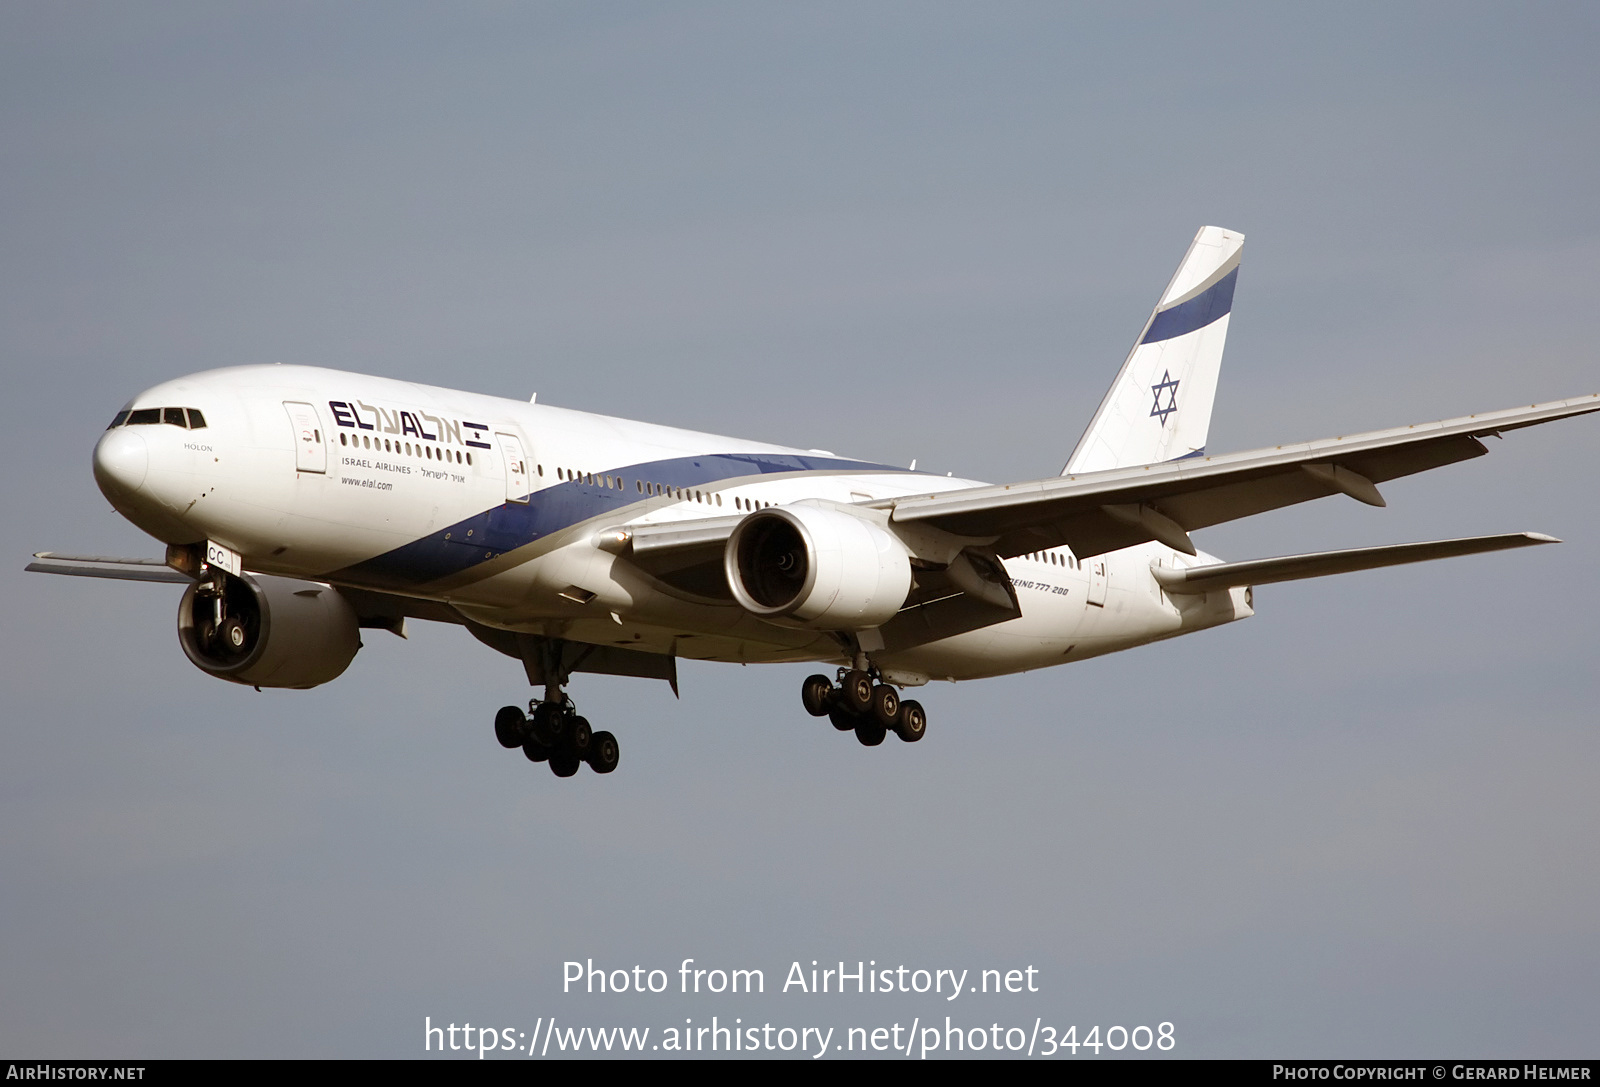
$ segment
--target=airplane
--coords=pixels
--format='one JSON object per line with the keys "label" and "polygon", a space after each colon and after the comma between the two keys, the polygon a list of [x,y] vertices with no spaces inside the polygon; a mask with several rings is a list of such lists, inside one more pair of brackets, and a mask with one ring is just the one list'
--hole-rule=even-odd
{"label": "airplane", "polygon": [[836,669],[803,681],[802,706],[868,746],[924,738],[928,715],[904,690],[1071,663],[1253,616],[1253,586],[1559,541],[1532,531],[1227,562],[1196,548],[1193,531],[1324,496],[1384,506],[1380,483],[1485,454],[1482,438],[1600,409],[1600,394],[1385,430],[1223,455],[1207,453],[1207,438],[1244,240],[1239,232],[1208,226],[1197,233],[1060,474],[998,485],[751,440],[737,439],[377,377],[297,365],[244,366],[203,372],[151,387],[119,410],[93,450],[94,479],[114,509],[167,547],[163,560],[37,553],[29,571],[184,584],[176,621],[181,650],[212,677],[258,688],[310,688],[339,677],[355,658],[364,629],[406,634],[410,619],[452,623],[519,662],[541,696],[495,715],[496,740],[568,778],[585,765],[604,775],[620,762],[616,736],[592,729],[566,690],[574,673],[596,673],[665,679],[677,695],[677,659],[747,663],[820,662]]}

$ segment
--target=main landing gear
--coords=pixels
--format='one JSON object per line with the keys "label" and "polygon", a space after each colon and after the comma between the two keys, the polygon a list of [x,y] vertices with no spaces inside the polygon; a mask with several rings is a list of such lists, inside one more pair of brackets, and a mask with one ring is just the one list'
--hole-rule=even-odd
{"label": "main landing gear", "polygon": [[890,730],[904,742],[916,742],[922,738],[926,729],[926,715],[919,702],[912,700],[901,701],[893,686],[875,682],[871,673],[863,669],[840,669],[838,687],[825,676],[818,674],[807,677],[802,686],[802,701],[808,712],[815,716],[827,716],[838,731],[854,731],[859,742],[867,747],[881,744]]}
{"label": "main landing gear", "polygon": [[607,731],[593,732],[587,720],[577,714],[570,698],[561,693],[558,698],[530,701],[527,716],[516,706],[504,706],[495,717],[495,735],[504,748],[520,747],[531,762],[547,762],[555,776],[566,778],[575,775],[584,762],[595,772],[606,775],[616,769],[619,761],[619,745],[614,735]]}

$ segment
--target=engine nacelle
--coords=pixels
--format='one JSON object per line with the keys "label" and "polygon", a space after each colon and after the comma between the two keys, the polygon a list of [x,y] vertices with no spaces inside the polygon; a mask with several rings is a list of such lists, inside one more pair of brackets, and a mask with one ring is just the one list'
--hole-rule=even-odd
{"label": "engine nacelle", "polygon": [[252,573],[243,577],[225,576],[220,595],[207,583],[192,584],[182,596],[178,618],[179,641],[187,657],[201,670],[214,677],[251,686],[306,689],[330,681],[344,672],[361,646],[358,618],[348,601],[334,588],[322,583]]}
{"label": "engine nacelle", "polygon": [[767,508],[747,516],[730,535],[723,558],[727,581],[736,600],[749,612],[766,619],[811,629],[856,631],[883,625],[903,607],[912,587],[910,556],[902,541],[880,524],[838,509],[807,504]]}

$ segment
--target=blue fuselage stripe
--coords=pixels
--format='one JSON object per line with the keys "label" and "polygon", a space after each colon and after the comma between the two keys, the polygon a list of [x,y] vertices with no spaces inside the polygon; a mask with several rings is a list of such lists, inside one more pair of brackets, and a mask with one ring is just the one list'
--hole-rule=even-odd
{"label": "blue fuselage stripe", "polygon": [[760,453],[699,455],[611,468],[605,475],[621,478],[622,490],[574,479],[533,491],[526,502],[504,502],[393,550],[327,575],[334,579],[379,588],[415,587],[457,575],[476,565],[580,523],[645,501],[650,497],[637,491],[636,481],[677,489],[700,487],[740,477],[817,471],[846,472],[904,472],[891,466],[829,457]]}
{"label": "blue fuselage stripe", "polygon": [[1189,300],[1158,313],[1140,343],[1146,344],[1170,340],[1205,327],[1230,313],[1238,272],[1237,266],[1207,290]]}

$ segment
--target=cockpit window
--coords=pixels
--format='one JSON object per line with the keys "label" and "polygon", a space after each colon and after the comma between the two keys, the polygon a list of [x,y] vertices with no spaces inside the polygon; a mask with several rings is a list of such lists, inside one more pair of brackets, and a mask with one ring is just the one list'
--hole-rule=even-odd
{"label": "cockpit window", "polygon": [[207,424],[201,412],[192,408],[169,407],[167,408],[148,408],[119,412],[108,429],[126,425],[153,425],[166,424],[188,429],[196,429],[205,428]]}

